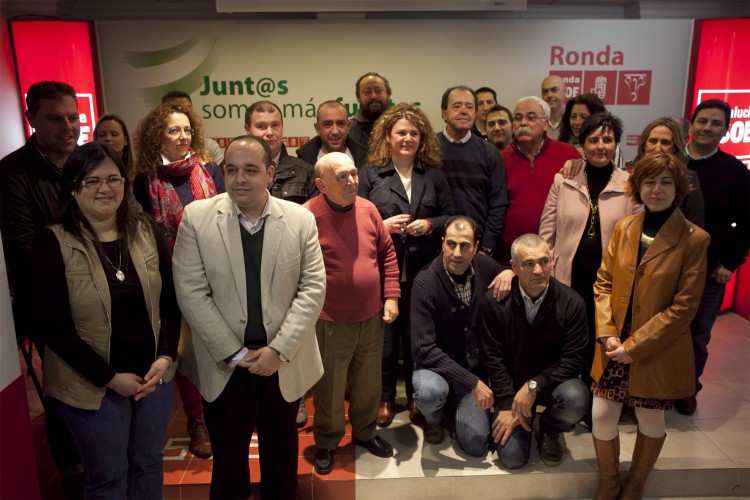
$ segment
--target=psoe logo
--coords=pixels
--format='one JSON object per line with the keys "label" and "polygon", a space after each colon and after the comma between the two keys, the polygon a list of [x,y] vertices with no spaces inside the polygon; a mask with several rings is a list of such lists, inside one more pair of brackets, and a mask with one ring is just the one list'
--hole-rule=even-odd
{"label": "psoe logo", "polygon": [[632,70],[630,71],[619,71],[619,78],[617,105],[648,105],[650,100],[650,94],[652,70]]}

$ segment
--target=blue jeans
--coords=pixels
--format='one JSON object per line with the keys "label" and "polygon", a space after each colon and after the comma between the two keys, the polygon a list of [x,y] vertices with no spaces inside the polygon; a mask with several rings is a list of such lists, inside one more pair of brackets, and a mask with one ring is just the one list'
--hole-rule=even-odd
{"label": "blue jeans", "polygon": [[171,410],[173,382],[165,384],[159,384],[153,393],[138,401],[134,401],[132,397],[124,397],[109,389],[104,396],[99,410],[83,410],[58,401],[59,412],[70,430],[86,471],[85,498],[110,499],[163,499],[163,467],[162,446]]}
{"label": "blue jeans", "polygon": [[703,372],[708,358],[708,351],[707,347],[709,343],[711,335],[711,331],[721,307],[725,293],[725,284],[717,283],[712,277],[707,276],[705,287],[697,313],[690,326],[691,330],[695,360],[696,393],[702,389],[699,379]]}
{"label": "blue jeans", "polygon": [[[470,392],[454,386],[453,395],[456,411],[455,416],[456,436],[460,449],[473,456],[484,456],[487,452],[487,446],[490,434],[490,415],[489,410],[483,410],[476,407],[476,403]],[[450,394],[450,387],[447,381],[440,375],[427,369],[416,367],[413,374],[414,396],[415,403],[424,416],[429,425],[440,425],[443,413],[443,408]]]}
{"label": "blue jeans", "polygon": [[[574,378],[561,383],[550,393],[538,393],[529,426],[533,428],[533,422],[536,415],[536,405],[544,405],[546,409],[540,418],[540,430],[554,434],[572,431],[575,425],[589,409],[590,393],[585,384],[580,379]],[[532,432],[526,431],[522,426],[518,425],[514,429],[505,445],[498,443],[495,446],[500,464],[507,469],[515,469],[524,466],[528,461],[530,455]]]}

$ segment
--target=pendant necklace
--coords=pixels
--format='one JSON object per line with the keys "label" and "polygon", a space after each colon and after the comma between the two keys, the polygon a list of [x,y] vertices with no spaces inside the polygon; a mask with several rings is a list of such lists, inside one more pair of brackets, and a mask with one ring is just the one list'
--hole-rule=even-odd
{"label": "pendant necklace", "polygon": [[122,253],[120,250],[120,244],[118,239],[116,249],[119,255],[118,267],[114,265],[107,256],[105,251],[101,252],[107,262],[114,268],[116,272],[115,275],[116,279],[123,283],[125,276],[124,272],[121,270],[122,266]]}
{"label": "pendant necklace", "polygon": [[[589,188],[588,177],[586,172],[584,168],[584,173],[586,180],[587,189],[589,192],[589,196],[590,218],[589,226],[586,232],[588,238],[592,239],[596,237],[596,233],[595,226],[596,215],[598,211],[598,198],[594,201],[591,196],[591,192]],[[607,183],[608,184],[611,182],[614,171],[614,169]]]}

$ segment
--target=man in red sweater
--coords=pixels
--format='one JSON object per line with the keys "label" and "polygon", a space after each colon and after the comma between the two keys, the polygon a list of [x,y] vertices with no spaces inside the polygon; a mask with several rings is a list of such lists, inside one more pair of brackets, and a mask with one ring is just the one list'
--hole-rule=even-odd
{"label": "man in red sweater", "polygon": [[370,202],[357,196],[358,186],[357,168],[350,157],[342,153],[328,153],[315,164],[315,181],[321,195],[308,200],[305,205],[315,216],[326,270],[327,290],[324,306],[315,328],[324,366],[324,375],[313,389],[315,411],[313,433],[317,449],[314,466],[319,475],[331,473],[334,460],[333,456],[345,431],[344,395],[347,379],[350,386],[350,404],[348,413],[352,428],[353,442],[380,457],[387,458],[393,455],[392,446],[376,434],[376,417],[381,394],[381,367],[384,322],[391,323],[398,317],[399,275],[396,254],[390,237],[375,206]]}
{"label": "man in red sweater", "polygon": [[514,138],[511,144],[500,153],[505,170],[509,205],[506,214],[500,246],[500,263],[508,264],[510,257],[510,247],[513,241],[522,234],[531,233],[538,233],[541,215],[555,175],[562,167],[566,160],[580,158],[580,154],[573,146],[549,138],[546,132],[550,116],[550,106],[540,98],[535,96],[529,96],[520,98],[515,107],[513,119],[513,128]]}

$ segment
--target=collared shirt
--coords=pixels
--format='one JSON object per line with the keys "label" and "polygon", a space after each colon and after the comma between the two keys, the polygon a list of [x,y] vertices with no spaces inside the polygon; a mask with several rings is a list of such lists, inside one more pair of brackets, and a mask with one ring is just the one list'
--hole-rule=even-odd
{"label": "collared shirt", "polygon": [[[326,154],[328,154],[322,151],[322,148],[319,148],[318,151],[317,159],[319,159]],[[353,156],[351,152],[347,146],[345,153],[348,156],[353,160],[354,160]]]}
{"label": "collared shirt", "polygon": [[691,154],[689,149],[689,145],[692,143],[690,141],[685,147],[685,151],[688,158],[688,159],[699,160],[703,160],[709,158],[717,153],[719,149],[718,146],[712,151],[706,155],[698,158],[694,158]]}
{"label": "collared shirt", "polygon": [[466,305],[470,305],[472,291],[471,284],[471,279],[474,275],[473,265],[470,264],[468,271],[465,275],[466,279],[464,284],[461,284],[455,281],[445,266],[445,262],[443,260],[443,267],[453,286],[457,296],[462,303]]}
{"label": "collared shirt", "polygon": [[[171,161],[163,154],[161,154],[161,157],[163,165],[168,165],[176,162]],[[186,155],[185,157],[180,160],[176,160],[178,161],[182,161],[192,156],[193,152],[189,151]]]}
{"label": "collared shirt", "polygon": [[252,235],[258,232],[263,226],[265,219],[270,213],[270,193],[266,190],[267,199],[262,213],[255,223],[254,223],[244,214],[235,202],[235,208],[237,212],[239,221],[243,228],[249,232]]}
{"label": "collared shirt", "polygon": [[272,163],[275,168],[278,168],[280,161],[280,159],[281,151],[272,159]]}
{"label": "collared shirt", "polygon": [[449,142],[454,143],[465,143],[469,141],[471,137],[471,131],[469,130],[464,137],[458,140],[453,139],[448,133],[446,128],[443,132],[444,135]]}
{"label": "collared shirt", "polygon": [[524,303],[527,321],[532,325],[541,305],[546,295],[549,288],[549,282],[544,291],[540,297],[535,301],[533,300],[527,295],[522,286],[519,285],[519,287]]}

